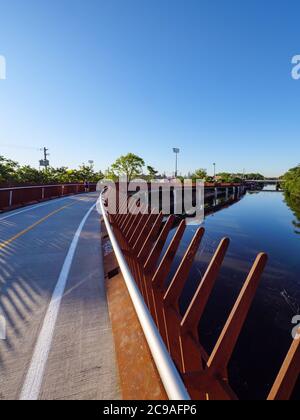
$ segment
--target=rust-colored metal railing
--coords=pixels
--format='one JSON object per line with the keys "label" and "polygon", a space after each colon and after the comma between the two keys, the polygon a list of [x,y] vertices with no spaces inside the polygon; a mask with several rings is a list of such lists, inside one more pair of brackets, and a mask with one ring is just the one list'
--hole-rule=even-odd
{"label": "rust-colored metal railing", "polygon": [[[77,183],[75,184],[68,184],[46,185],[41,185],[25,186],[4,188],[0,188],[0,210],[8,210],[20,206],[26,205],[32,203],[43,201],[74,194],[84,193],[86,189],[84,183]],[[88,190],[91,191],[96,191],[96,183],[90,183]]]}
{"label": "rust-colored metal railing", "polygon": [[[199,336],[199,324],[216,281],[229,245],[229,239],[225,238],[221,241],[184,315],[179,314],[179,301],[196,255],[205,232],[201,226],[196,232],[179,266],[168,287],[166,285],[170,270],[186,228],[186,224],[183,220],[176,229],[171,241],[162,255],[170,233],[174,226],[174,216],[170,216],[165,222],[162,214],[148,213],[142,204],[139,214],[123,214],[128,204],[128,198],[124,195],[117,204],[117,214],[107,214],[113,232],[152,317],[192,399],[203,400],[236,400],[237,396],[230,385],[228,375],[228,365],[241,332],[256,292],[268,258],[264,252],[257,256],[233,308],[211,354],[207,354],[201,343],[201,336]],[[300,340],[294,340],[268,398],[269,400],[290,399],[300,372]]]}

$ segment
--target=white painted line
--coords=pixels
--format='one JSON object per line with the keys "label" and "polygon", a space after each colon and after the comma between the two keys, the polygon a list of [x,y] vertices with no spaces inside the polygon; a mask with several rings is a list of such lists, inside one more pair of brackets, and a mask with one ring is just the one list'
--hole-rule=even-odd
{"label": "white painted line", "polygon": [[89,210],[81,222],[75,234],[69,249],[65,260],[57,283],[50,302],[33,354],[32,358],[20,396],[20,400],[37,400],[39,396],[44,374],[47,361],[51,346],[56,323],[65,288],[76,250],[81,233],[88,218],[96,206],[95,203]]}

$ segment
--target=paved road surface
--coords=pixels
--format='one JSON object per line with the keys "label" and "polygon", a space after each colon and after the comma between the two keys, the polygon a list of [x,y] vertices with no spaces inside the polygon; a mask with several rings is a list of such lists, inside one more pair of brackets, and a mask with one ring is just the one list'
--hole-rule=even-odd
{"label": "paved road surface", "polygon": [[52,201],[13,212],[0,215],[0,310],[6,321],[6,340],[0,340],[0,399],[119,399],[118,379],[112,335],[107,308],[102,260],[99,215],[93,206],[96,201],[96,194],[87,194]]}

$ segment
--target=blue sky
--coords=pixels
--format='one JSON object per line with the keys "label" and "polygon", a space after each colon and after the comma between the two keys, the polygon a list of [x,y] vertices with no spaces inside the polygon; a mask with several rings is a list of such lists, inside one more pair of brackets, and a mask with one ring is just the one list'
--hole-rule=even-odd
{"label": "blue sky", "polygon": [[119,155],[129,152],[137,153],[160,171],[172,172],[174,165],[172,146],[181,147],[180,172],[184,173],[202,167],[212,172],[212,163],[217,162],[217,171],[259,171],[267,175],[278,175],[300,162],[299,122],[300,94],[300,81],[291,79],[292,57],[300,52],[299,23],[300,4],[298,0],[279,1],[273,0],[80,0],[14,0],[6,1],[0,0],[0,54],[5,56],[7,61],[7,80],[0,82],[0,154],[36,166],[41,154],[38,149],[44,145],[50,148],[52,166],[76,166],[93,158],[97,168],[106,169]]}

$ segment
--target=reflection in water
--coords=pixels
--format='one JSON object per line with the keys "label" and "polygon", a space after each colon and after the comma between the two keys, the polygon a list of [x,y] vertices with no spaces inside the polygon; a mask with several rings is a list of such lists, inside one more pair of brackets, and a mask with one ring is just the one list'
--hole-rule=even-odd
{"label": "reflection in water", "polygon": [[300,199],[298,198],[296,198],[286,193],[285,196],[285,201],[286,203],[293,212],[295,217],[296,217],[296,220],[293,221],[293,225],[295,226],[295,232],[296,234],[300,234]]}
{"label": "reflection in water", "polygon": [[[203,223],[206,233],[180,303],[182,312],[186,309],[221,239],[225,236],[231,237],[231,244],[215,288],[199,328],[200,338],[206,350],[210,353],[214,346],[257,254],[262,251],[268,252],[269,261],[229,367],[230,380],[239,397],[243,399],[265,399],[276,377],[292,341],[291,335],[292,327],[291,321],[293,316],[299,313],[300,303],[300,242],[299,231],[300,209],[295,202],[285,199],[282,192],[262,192],[256,193],[248,193],[242,200],[223,210],[207,216]],[[179,255],[172,271],[174,273],[197,226],[188,226]],[[297,386],[295,398],[300,399],[300,390]]]}

